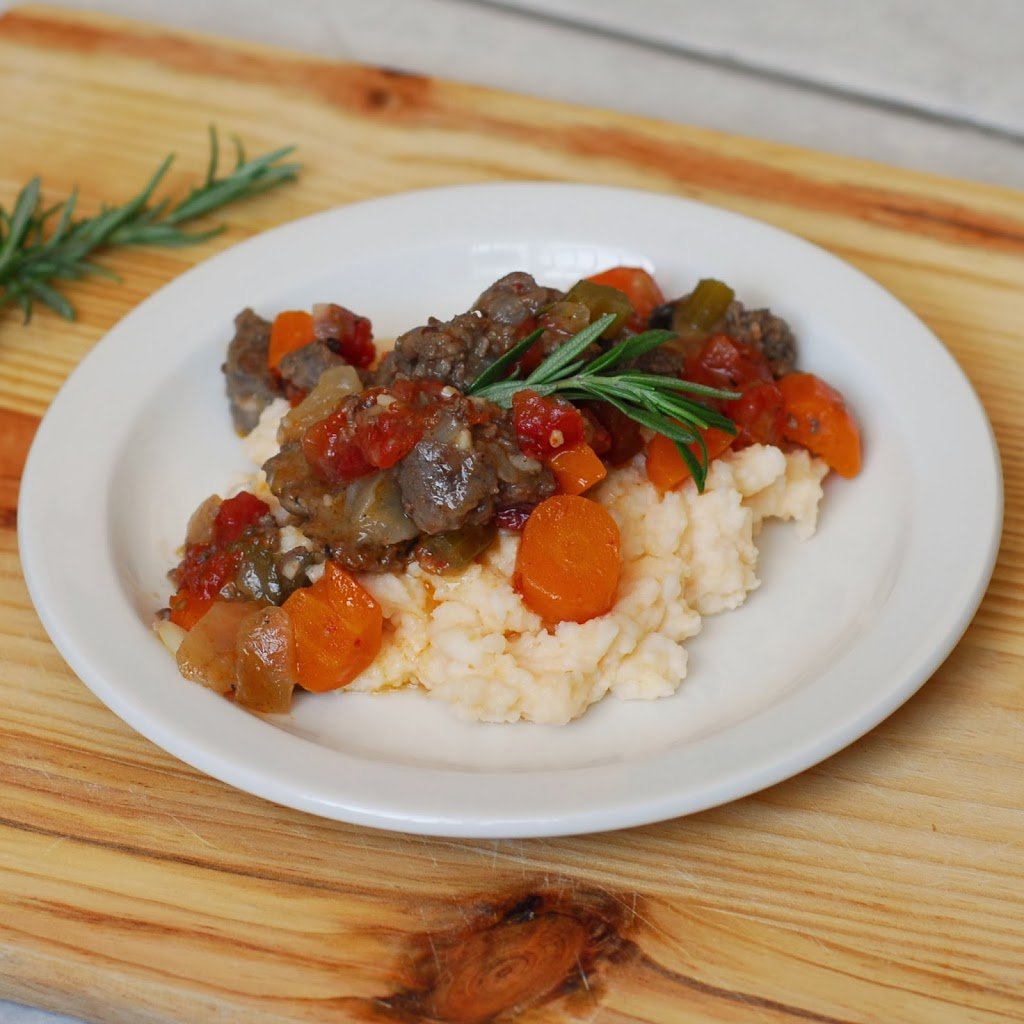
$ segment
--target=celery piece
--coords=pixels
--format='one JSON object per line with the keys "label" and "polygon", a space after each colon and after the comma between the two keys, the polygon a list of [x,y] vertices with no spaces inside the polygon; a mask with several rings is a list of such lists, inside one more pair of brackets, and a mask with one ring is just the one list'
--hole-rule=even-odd
{"label": "celery piece", "polygon": [[585,280],[581,280],[574,285],[565,296],[565,301],[583,304],[590,310],[591,324],[604,315],[609,314],[616,316],[614,320],[601,336],[606,339],[614,337],[634,311],[634,307],[625,293],[615,288]]}
{"label": "celery piece", "polygon": [[422,537],[415,551],[416,558],[420,565],[429,572],[442,575],[462,569],[490,545],[496,535],[497,529],[493,522],[478,526],[466,526],[456,530]]}
{"label": "celery piece", "polygon": [[685,341],[703,341],[724,317],[728,308],[734,297],[734,291],[723,282],[713,279],[701,279],[685,301],[677,302],[672,319],[672,329]]}

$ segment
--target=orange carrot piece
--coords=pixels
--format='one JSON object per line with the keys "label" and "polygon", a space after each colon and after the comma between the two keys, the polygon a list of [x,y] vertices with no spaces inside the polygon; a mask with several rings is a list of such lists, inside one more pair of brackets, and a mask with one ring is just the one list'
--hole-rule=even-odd
{"label": "orange carrot piece", "polygon": [[[676,488],[691,477],[691,471],[672,440],[662,434],[656,434],[649,443],[646,454],[646,466],[648,477],[657,488],[664,492]],[[712,427],[702,431],[710,462],[727,451],[734,440],[734,436],[724,431]],[[696,442],[687,446],[697,459],[701,458],[700,445]]]}
{"label": "orange carrot piece", "polygon": [[582,622],[608,612],[614,604],[620,569],[620,534],[615,521],[604,507],[585,497],[565,494],[553,496],[540,503],[531,514],[524,529],[516,561],[515,582],[527,606],[548,622],[572,621]]}
{"label": "orange carrot piece", "polygon": [[823,459],[834,471],[847,478],[856,476],[861,466],[861,440],[858,426],[840,393],[815,375],[808,373],[789,373],[778,381],[785,403],[785,423],[783,434],[785,438],[808,449]]}
{"label": "orange carrot piece", "polygon": [[293,310],[279,313],[273,322],[271,328],[267,362],[271,370],[279,370],[282,359],[288,354],[315,340],[312,315],[307,311]]}
{"label": "orange carrot piece", "polygon": [[312,586],[295,591],[283,605],[292,620],[298,684],[311,692],[324,692],[345,686],[373,662],[381,646],[383,617],[380,605],[347,571],[328,562],[324,575]]}
{"label": "orange carrot piece", "polygon": [[573,495],[581,494],[605,478],[608,470],[589,444],[583,444],[557,452],[548,459],[548,465],[554,474],[561,493]]}
{"label": "orange carrot piece", "polygon": [[654,278],[646,271],[641,268],[618,266],[586,279],[591,282],[615,288],[627,295],[634,309],[634,313],[627,322],[629,329],[639,332],[646,329],[649,318],[654,309],[665,302],[664,295]]}
{"label": "orange carrot piece", "polygon": [[170,614],[169,620],[186,631],[191,630],[210,608],[214,601],[214,597],[204,597],[186,589],[180,589],[169,601]]}

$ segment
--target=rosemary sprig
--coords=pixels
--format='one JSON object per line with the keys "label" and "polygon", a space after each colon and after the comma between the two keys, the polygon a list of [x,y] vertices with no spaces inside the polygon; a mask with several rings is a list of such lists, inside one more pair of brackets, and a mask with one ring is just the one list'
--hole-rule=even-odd
{"label": "rosemary sprig", "polygon": [[17,302],[28,323],[37,300],[66,319],[75,319],[75,308],[53,283],[97,274],[119,282],[118,275],[88,259],[96,249],[136,245],[182,246],[202,242],[224,231],[223,225],[199,231],[187,231],[181,226],[240,199],[252,197],[297,177],[301,164],[282,161],[295,150],[291,145],[251,159],[247,158],[241,141],[234,137],[235,167],[223,177],[218,177],[220,147],[215,127],[209,126],[210,156],[204,181],[175,203],[166,198],[150,205],[151,198],[173,162],[174,154],[167,155],[140,193],[121,206],[104,206],[96,216],[76,219],[77,189],[65,200],[43,209],[41,201],[41,180],[37,175],[22,189],[9,212],[0,205],[0,307]]}
{"label": "rosemary sprig", "polygon": [[[632,360],[676,336],[671,331],[655,330],[633,335],[589,360],[582,355],[615,320],[612,314],[603,316],[558,347],[525,379],[512,369],[543,332],[536,330],[486,368],[468,389],[467,394],[485,398],[505,408],[511,407],[513,394],[527,388],[545,396],[558,395],[571,401],[599,400],[607,402],[634,421],[671,439],[688,465],[699,492],[704,490],[709,459],[701,431],[713,426],[735,435],[736,427],[727,417],[686,397],[685,393],[713,399],[733,399],[739,395],[674,377],[622,369],[621,364]],[[696,444],[701,454],[696,457],[688,446]]]}

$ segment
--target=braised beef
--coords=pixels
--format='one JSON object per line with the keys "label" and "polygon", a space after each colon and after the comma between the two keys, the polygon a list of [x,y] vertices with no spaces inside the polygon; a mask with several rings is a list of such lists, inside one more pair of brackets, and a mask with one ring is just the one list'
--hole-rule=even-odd
{"label": "braised beef", "polygon": [[430,317],[427,324],[408,331],[396,340],[393,350],[384,357],[373,381],[386,387],[399,375],[434,378],[465,391],[488,365],[519,341],[524,329],[542,308],[562,297],[557,290],[539,286],[528,273],[512,273],[500,279],[479,297],[473,310],[456,316],[445,322]]}
{"label": "braised beef", "polygon": [[493,324],[481,314],[465,312],[446,322],[431,317],[427,324],[407,332],[398,338],[392,351],[384,357],[374,378],[377,384],[388,386],[400,374],[410,377],[437,379],[464,391],[496,357],[502,354],[516,342],[514,330],[506,326]]}
{"label": "braised beef", "polygon": [[465,525],[479,526],[492,518],[497,482],[494,466],[482,453],[472,449],[465,451],[455,445],[442,442],[427,436],[416,445],[412,451],[399,465],[397,475],[405,510],[424,534],[435,534],[456,530]]}
{"label": "braised beef", "polygon": [[323,373],[334,366],[347,365],[346,359],[334,352],[326,343],[318,340],[293,351],[284,356],[280,364],[280,374],[296,391],[307,393],[313,390]]}
{"label": "braised beef", "polygon": [[459,410],[448,410],[399,465],[398,474],[405,509],[424,533],[435,534],[483,524],[491,520],[498,509],[515,504],[534,504],[553,493],[555,485],[551,471],[541,463],[523,454],[519,447],[509,413],[494,407],[494,417],[485,423],[454,429],[459,420]]}
{"label": "braised beef", "polygon": [[391,472],[380,472],[341,484],[329,484],[314,472],[307,461],[300,443],[290,443],[264,464],[268,484],[285,509],[295,516],[304,534],[327,548],[330,556],[353,571],[383,571],[404,565],[419,532],[401,509],[401,496]]}
{"label": "braised beef", "polygon": [[554,492],[556,482],[548,468],[520,452],[509,411],[456,394],[448,397],[432,412],[420,440],[393,468],[347,481],[328,480],[309,463],[300,442],[289,443],[264,466],[270,488],[306,535],[326,545],[332,558],[356,571],[384,571],[407,562],[418,538],[487,524],[505,505],[534,505]]}
{"label": "braised beef", "polygon": [[563,298],[563,294],[559,290],[538,285],[532,276],[523,272],[512,272],[499,279],[479,296],[473,308],[495,323],[517,327],[538,314],[542,308]]}
{"label": "braised beef", "polygon": [[221,367],[225,375],[231,414],[235,429],[242,434],[247,434],[257,425],[261,412],[281,393],[279,383],[268,369],[267,360],[271,324],[249,309],[244,309],[235,319],[235,334],[229,344],[226,363]]}
{"label": "braised beef", "polygon": [[793,333],[785,320],[775,315],[768,309],[747,310],[738,300],[729,305],[722,330],[738,340],[751,344],[763,353],[777,378],[792,370],[796,360],[796,343]]}

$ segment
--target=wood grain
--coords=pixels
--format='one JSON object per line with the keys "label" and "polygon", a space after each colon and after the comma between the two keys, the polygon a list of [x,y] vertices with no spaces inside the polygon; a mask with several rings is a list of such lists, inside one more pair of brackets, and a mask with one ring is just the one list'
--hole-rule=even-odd
{"label": "wood grain", "polygon": [[[261,149],[295,141],[306,165],[301,184],[235,208],[225,235],[196,249],[115,253],[106,260],[126,282],[83,281],[70,292],[81,317],[68,325],[43,312],[26,328],[9,311],[0,318],[0,939],[0,995],[106,1022],[309,1021],[733,1022],[737,1024],[1006,1022],[1024,1019],[1024,697],[1019,683],[1024,641],[1024,429],[1019,413],[1024,373],[1024,195],[702,131],[93,17],[29,8],[0,18],[0,78],[6,103],[0,134],[0,201],[7,202],[29,174],[43,172],[48,197],[60,198],[77,183],[86,209],[135,190],[165,151],[180,153],[173,184],[182,186],[205,159],[204,125],[212,120]],[[18,567],[15,537],[17,481],[37,420],[76,361],[132,306],[194,262],[261,229],[337,204],[414,187],[511,178],[593,181],[695,196],[781,225],[829,248],[873,276],[921,315],[961,362],[989,411],[1003,456],[1007,499],[1006,530],[991,590],[962,642],[921,693],[867,737],[815,769],[750,799],[658,826],[570,839],[458,842],[373,832],[278,808],[200,775],[138,737],[96,701],[63,665],[32,611]]]}

